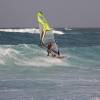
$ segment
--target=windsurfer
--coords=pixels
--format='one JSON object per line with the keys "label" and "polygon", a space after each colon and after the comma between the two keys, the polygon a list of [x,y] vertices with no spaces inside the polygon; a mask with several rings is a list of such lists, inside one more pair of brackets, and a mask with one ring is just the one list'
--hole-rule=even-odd
{"label": "windsurfer", "polygon": [[59,51],[56,43],[49,42],[48,44],[47,51],[48,54],[46,55],[49,56],[50,52],[54,58],[56,55],[60,56],[60,52]]}

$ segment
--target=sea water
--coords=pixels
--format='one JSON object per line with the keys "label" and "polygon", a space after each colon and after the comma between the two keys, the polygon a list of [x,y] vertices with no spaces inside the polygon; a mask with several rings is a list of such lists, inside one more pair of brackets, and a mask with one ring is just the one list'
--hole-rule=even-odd
{"label": "sea water", "polygon": [[71,28],[73,29],[59,28],[61,29],[57,29],[57,34],[55,30],[55,38],[59,47],[59,49],[62,55],[64,55],[64,59],[60,59],[47,56],[47,51],[45,48],[41,48],[39,45],[39,36],[38,31],[32,31],[32,29],[1,29],[0,32],[0,100],[100,100],[100,29],[95,29]]}

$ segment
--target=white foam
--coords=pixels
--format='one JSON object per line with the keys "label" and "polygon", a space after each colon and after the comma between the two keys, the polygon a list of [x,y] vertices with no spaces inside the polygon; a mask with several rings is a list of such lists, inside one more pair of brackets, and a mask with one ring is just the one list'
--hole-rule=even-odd
{"label": "white foam", "polygon": [[31,29],[27,28],[25,29],[0,29],[0,31],[7,32],[15,32],[26,33],[24,32],[33,33],[39,33],[39,29],[33,29],[29,28]]}
{"label": "white foam", "polygon": [[[14,32],[27,33],[25,32],[30,33],[40,33],[39,29],[33,28],[34,29],[30,28],[25,28],[27,29],[0,29],[0,31],[7,32]],[[52,32],[56,34],[65,34],[61,31],[53,30]]]}
{"label": "white foam", "polygon": [[49,67],[53,65],[59,65],[63,63],[63,61],[59,59],[54,59],[56,58],[52,59],[54,58],[40,57],[36,57],[31,59],[24,57],[21,59],[20,59],[16,57],[15,60],[15,64],[18,65],[25,66],[29,66],[42,67]]}
{"label": "white foam", "polygon": [[5,63],[3,59],[2,60],[0,56],[0,63],[1,65],[5,65]]}
{"label": "white foam", "polygon": [[[10,65],[8,64],[12,63],[19,66],[26,66],[41,67],[50,67],[54,66],[58,65],[56,66],[62,65],[66,65],[64,66],[69,65],[62,59],[61,59],[50,57],[45,56],[47,55],[45,50],[41,50],[36,47],[34,48],[29,46],[29,45],[24,44],[20,46],[19,45],[19,49],[21,46],[23,49],[21,49],[21,51],[18,50],[14,47],[10,45],[8,46],[1,46],[0,49],[0,64],[4,65],[5,64]],[[32,58],[30,58],[29,56],[26,55],[28,54],[24,53],[28,51],[30,56],[31,55],[34,55],[30,57]],[[24,49],[25,52],[22,52],[23,50]],[[33,52],[35,53],[32,53]]]}
{"label": "white foam", "polygon": [[5,64],[7,60],[7,58],[11,57],[13,54],[17,54],[20,53],[16,50],[10,47],[5,48],[7,47],[0,47],[0,64],[5,65]]}
{"label": "white foam", "polygon": [[[11,47],[1,47],[0,50],[0,64],[9,64],[9,59],[12,59],[10,60],[14,63],[12,64],[24,66],[29,66],[44,67],[48,67],[54,65],[59,65],[63,63],[63,61],[59,59],[49,57],[47,58],[48,57],[44,55],[46,55],[46,52],[42,51],[41,52],[40,54],[43,53],[43,55],[35,55],[35,57],[33,53],[33,57],[30,59],[29,57],[25,56],[25,53],[24,55],[19,51],[14,49],[10,46]],[[34,52],[33,48],[30,48],[27,46],[29,45],[21,45],[23,46],[27,49],[28,47],[30,50],[32,49]],[[38,52],[38,47],[37,49],[37,54]]]}
{"label": "white foam", "polygon": [[12,52],[17,53],[19,52],[11,48],[0,48],[0,55],[4,56],[9,55],[11,55]]}
{"label": "white foam", "polygon": [[64,34],[64,32],[55,30],[53,30],[53,33],[58,34]]}

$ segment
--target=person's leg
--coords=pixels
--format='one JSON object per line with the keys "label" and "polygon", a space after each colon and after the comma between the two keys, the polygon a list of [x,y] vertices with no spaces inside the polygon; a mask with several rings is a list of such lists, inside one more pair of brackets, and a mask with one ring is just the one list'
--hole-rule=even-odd
{"label": "person's leg", "polygon": [[47,50],[47,54],[48,52],[47,56],[49,56],[50,52],[50,50]]}
{"label": "person's leg", "polygon": [[60,55],[59,49],[58,51],[58,55]]}
{"label": "person's leg", "polygon": [[47,55],[48,57],[49,55],[49,51]]}

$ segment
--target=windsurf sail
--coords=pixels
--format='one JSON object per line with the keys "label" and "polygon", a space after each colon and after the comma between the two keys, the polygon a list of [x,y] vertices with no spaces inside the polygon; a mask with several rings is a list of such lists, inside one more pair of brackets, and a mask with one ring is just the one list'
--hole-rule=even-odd
{"label": "windsurf sail", "polygon": [[48,43],[49,42],[55,42],[54,35],[53,31],[52,33],[52,27],[51,29],[50,25],[45,17],[44,13],[42,11],[38,11],[37,14],[37,21],[39,25],[40,35],[40,40],[42,40],[42,41],[46,46]]}
{"label": "windsurf sail", "polygon": [[38,11],[37,14],[37,20],[40,25],[42,25],[43,31],[51,31],[51,29],[50,25],[46,19],[43,12],[42,11]]}

